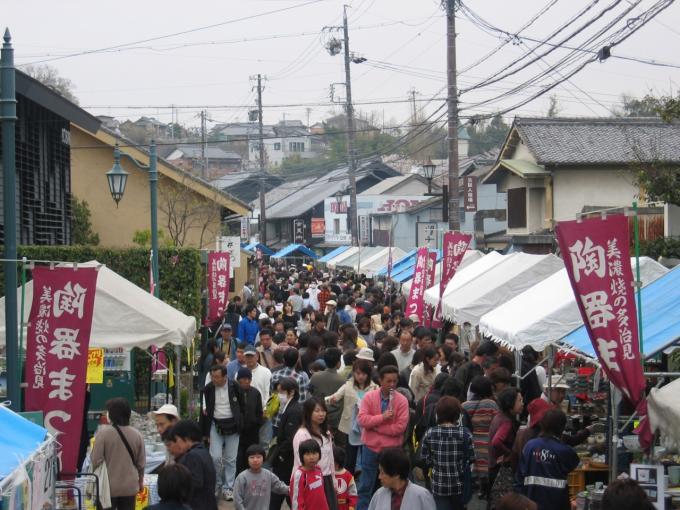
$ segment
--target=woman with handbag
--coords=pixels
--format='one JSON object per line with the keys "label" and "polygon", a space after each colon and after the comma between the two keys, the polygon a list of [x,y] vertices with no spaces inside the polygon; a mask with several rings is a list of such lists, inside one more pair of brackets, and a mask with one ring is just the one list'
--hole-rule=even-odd
{"label": "woman with handbag", "polygon": [[129,425],[131,409],[126,399],[118,397],[106,402],[107,418],[110,425],[103,425],[97,430],[91,455],[92,466],[96,469],[105,461],[108,474],[111,499],[110,510],[134,510],[137,493],[143,490],[145,458],[144,442],[141,433]]}
{"label": "woman with handbag", "polygon": [[497,401],[501,412],[495,416],[491,423],[489,431],[490,438],[489,461],[489,477],[491,492],[487,507],[491,510],[497,507],[502,496],[512,490],[513,472],[511,463],[512,449],[519,426],[517,416],[523,411],[523,399],[521,394],[514,386],[502,390],[497,396]]}
{"label": "woman with handbag", "polygon": [[432,468],[432,490],[437,510],[462,510],[465,506],[464,496],[465,474],[470,469],[470,465],[474,456],[472,437],[469,431],[459,423],[461,411],[461,404],[455,397],[443,396],[438,401],[436,405],[437,425],[427,430],[422,440],[422,458],[427,466]]}

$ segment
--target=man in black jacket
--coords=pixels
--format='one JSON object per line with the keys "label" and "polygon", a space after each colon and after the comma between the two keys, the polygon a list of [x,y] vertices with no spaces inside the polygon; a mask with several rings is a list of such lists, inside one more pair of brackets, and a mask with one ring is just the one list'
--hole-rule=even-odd
{"label": "man in black jacket", "polygon": [[239,440],[237,464],[237,474],[248,468],[248,459],[245,451],[252,445],[259,443],[259,436],[260,428],[263,423],[263,411],[262,398],[259,390],[252,386],[251,387],[252,377],[251,369],[243,367],[238,370],[237,379],[241,394],[241,399],[243,404],[242,409],[243,431],[240,436]]}
{"label": "man in black jacket", "polygon": [[240,391],[235,382],[228,380],[226,366],[212,366],[211,371],[211,381],[204,389],[201,423],[203,436],[210,438],[209,451],[214,462],[218,481],[216,491],[221,490],[227,501],[233,500],[233,487],[235,479],[239,440],[239,435],[242,430],[242,403]]}

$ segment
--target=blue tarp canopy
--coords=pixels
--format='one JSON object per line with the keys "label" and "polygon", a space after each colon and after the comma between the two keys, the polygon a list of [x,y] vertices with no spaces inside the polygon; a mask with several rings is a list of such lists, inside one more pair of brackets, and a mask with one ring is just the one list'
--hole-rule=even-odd
{"label": "blue tarp canopy", "polygon": [[[680,337],[680,265],[643,288],[641,292],[642,302],[643,350],[646,358],[652,357],[674,344]],[[584,325],[562,339],[562,341],[595,358],[595,353],[586,329]]]}
{"label": "blue tarp canopy", "polygon": [[0,453],[0,480],[2,480],[14,471],[28,457],[37,450],[47,437],[47,430],[20,416],[4,406],[0,404]]}
{"label": "blue tarp canopy", "polygon": [[[413,278],[415,272],[415,268],[417,257],[415,254],[403,267],[398,270],[400,272],[396,273],[393,268],[393,273],[392,280],[401,283]],[[442,254],[441,250],[436,250],[437,256],[436,262],[438,263],[442,258]],[[429,250],[432,252],[433,250]]]}
{"label": "blue tarp canopy", "polygon": [[314,259],[318,259],[318,255],[313,251],[304,245],[302,244],[291,244],[282,249],[271,256],[273,258],[300,257],[306,257]]}
{"label": "blue tarp canopy", "polygon": [[272,249],[261,243],[250,243],[242,248],[247,251],[254,252],[258,249],[265,255],[271,256],[275,253]]}
{"label": "blue tarp canopy", "polygon": [[[405,255],[397,261],[393,261],[392,275],[395,275],[406,268],[411,261],[415,265],[415,259],[417,252],[415,249],[410,251]],[[376,276],[386,276],[388,271],[387,265],[373,274]]]}
{"label": "blue tarp canopy", "polygon": [[325,263],[346,251],[349,247],[350,246],[340,246],[318,259],[318,262]]}

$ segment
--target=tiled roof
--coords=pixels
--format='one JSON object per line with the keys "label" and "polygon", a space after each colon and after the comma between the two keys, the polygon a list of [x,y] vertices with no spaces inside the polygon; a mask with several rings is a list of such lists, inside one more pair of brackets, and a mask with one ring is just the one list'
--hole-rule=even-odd
{"label": "tiled roof", "polygon": [[[528,147],[539,165],[554,165],[627,164],[644,160],[680,163],[680,123],[667,123],[655,118],[531,118],[517,117],[514,122],[513,127]],[[509,156],[501,154],[501,158]]]}

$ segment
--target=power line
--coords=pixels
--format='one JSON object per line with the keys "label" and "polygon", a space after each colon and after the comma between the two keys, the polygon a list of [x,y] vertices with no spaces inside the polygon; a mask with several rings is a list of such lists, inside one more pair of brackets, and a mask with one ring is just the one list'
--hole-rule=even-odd
{"label": "power line", "polygon": [[255,14],[232,19],[212,24],[163,35],[134,41],[106,47],[78,52],[32,62],[22,65],[30,65],[37,64],[81,56],[105,52],[126,47],[188,34],[219,27],[240,22],[263,17],[305,7],[313,4],[322,2],[328,0],[310,0],[302,3]]}

